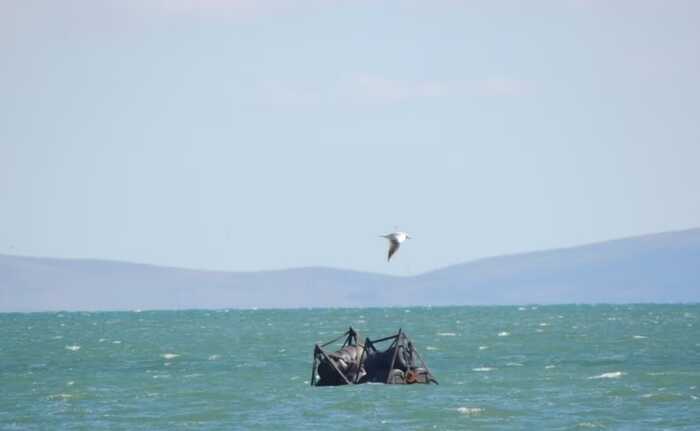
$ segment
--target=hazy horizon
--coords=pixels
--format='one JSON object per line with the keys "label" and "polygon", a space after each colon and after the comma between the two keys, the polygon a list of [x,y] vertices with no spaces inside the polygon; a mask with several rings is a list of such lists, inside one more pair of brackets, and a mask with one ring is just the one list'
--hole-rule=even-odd
{"label": "hazy horizon", "polygon": [[684,303],[700,301],[700,270],[697,264],[700,242],[700,229],[663,233],[583,245],[577,247],[494,257],[465,262],[410,276],[403,276],[329,267],[306,267],[283,270],[228,272],[197,270],[114,261],[62,259],[0,255],[0,311],[166,309],[354,307],[363,306],[462,305],[479,305],[593,303]]}
{"label": "hazy horizon", "polygon": [[155,263],[147,262],[125,260],[107,259],[96,257],[62,256],[64,257],[51,256],[29,255],[10,253],[0,253],[0,255],[4,255],[10,257],[21,257],[43,259],[94,261],[112,262],[168,268],[194,271],[217,272],[266,272],[283,271],[301,269],[311,269],[315,268],[359,272],[367,272],[377,274],[401,277],[410,277],[443,269],[455,265],[479,262],[485,260],[516,256],[530,254],[555,252],[582,247],[601,245],[612,242],[649,236],[681,233],[700,230],[700,227],[644,234],[625,237],[617,237],[589,243],[571,245],[547,249],[527,250],[499,255],[495,255],[483,256],[450,265],[446,265],[428,269],[419,273],[403,274],[393,274],[389,272],[375,271],[365,271],[356,268],[337,266],[312,265],[296,267],[274,268],[262,268],[243,271],[225,270],[211,268],[163,265]]}

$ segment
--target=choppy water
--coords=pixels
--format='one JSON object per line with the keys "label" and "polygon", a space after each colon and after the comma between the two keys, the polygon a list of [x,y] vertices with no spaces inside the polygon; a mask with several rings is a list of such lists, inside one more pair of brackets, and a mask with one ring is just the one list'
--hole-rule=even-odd
{"label": "choppy water", "polygon": [[[140,311],[136,312],[0,314],[0,429],[218,430],[223,429],[304,429],[312,426],[326,430],[371,429],[626,429],[700,429],[700,305],[599,306],[482,307],[294,310]],[[352,387],[309,388],[313,343],[339,335],[350,325],[373,338],[391,334],[401,326],[410,336],[440,382],[440,386],[361,385]]]}

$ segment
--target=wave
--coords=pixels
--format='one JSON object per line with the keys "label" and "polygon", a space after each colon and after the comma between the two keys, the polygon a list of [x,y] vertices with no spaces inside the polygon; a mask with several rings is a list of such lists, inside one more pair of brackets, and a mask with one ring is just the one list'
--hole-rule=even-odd
{"label": "wave", "polygon": [[458,413],[470,416],[477,415],[478,415],[484,412],[484,408],[474,407],[460,407],[456,409]]}
{"label": "wave", "polygon": [[614,371],[616,372],[611,372],[605,373],[595,376],[590,377],[587,379],[614,379],[622,377],[625,373],[621,371]]}

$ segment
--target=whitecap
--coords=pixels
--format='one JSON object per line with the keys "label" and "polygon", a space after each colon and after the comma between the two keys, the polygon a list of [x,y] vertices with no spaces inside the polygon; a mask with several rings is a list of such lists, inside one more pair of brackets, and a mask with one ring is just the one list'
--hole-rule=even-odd
{"label": "whitecap", "polygon": [[103,343],[104,342],[108,340],[104,338],[100,338],[98,341],[99,343]]}
{"label": "whitecap", "polygon": [[477,368],[473,368],[472,371],[479,372],[488,372],[494,370],[494,368],[488,367],[479,367]]}
{"label": "whitecap", "polygon": [[119,340],[115,340],[111,343],[114,344],[120,344],[123,342]]}
{"label": "whitecap", "polygon": [[477,415],[478,415],[484,412],[484,408],[474,407],[460,407],[456,409],[459,413],[470,416]]}
{"label": "whitecap", "polygon": [[440,332],[435,335],[439,336],[456,336],[457,334],[453,332]]}
{"label": "whitecap", "polygon": [[506,331],[502,331],[497,334],[499,337],[503,337],[511,335],[510,334],[510,333]]}
{"label": "whitecap", "polygon": [[582,422],[577,424],[577,427],[586,428],[602,428],[604,427],[600,425],[592,422]]}
{"label": "whitecap", "polygon": [[78,345],[69,345],[71,346],[66,345],[65,348],[66,349],[72,351],[78,351],[81,347]]}
{"label": "whitecap", "polygon": [[173,359],[180,356],[179,354],[171,353],[167,353],[160,355],[165,359]]}
{"label": "whitecap", "polygon": [[210,355],[208,358],[209,361],[213,361],[219,359],[220,357],[220,355],[218,354],[212,354],[214,355]]}
{"label": "whitecap", "polygon": [[522,363],[514,362],[510,362],[506,363],[506,366],[511,367],[522,367],[523,365]]}
{"label": "whitecap", "polygon": [[64,337],[61,335],[55,335],[57,336],[53,336],[52,339],[57,340],[61,339]]}
{"label": "whitecap", "polygon": [[552,369],[556,367],[555,365],[547,365],[543,368],[548,369]]}
{"label": "whitecap", "polygon": [[438,350],[438,348],[433,346],[426,346],[426,350],[430,351],[434,351]]}
{"label": "whitecap", "polygon": [[481,350],[485,350],[489,348],[488,346],[482,346],[484,345],[478,347],[478,348],[481,352]]}
{"label": "whitecap", "polygon": [[517,310],[521,311],[525,311],[528,309],[525,307],[521,307],[523,306],[517,308],[519,309]]}
{"label": "whitecap", "polygon": [[605,373],[595,376],[590,377],[587,379],[610,379],[619,378],[626,374],[625,373],[620,371],[615,371],[617,372],[611,372]]}
{"label": "whitecap", "polygon": [[545,322],[542,322],[540,323],[539,324],[540,327],[545,327],[550,326],[550,324]]}
{"label": "whitecap", "polygon": [[645,336],[639,335],[634,335],[633,338],[636,339],[646,339],[649,337]]}
{"label": "whitecap", "polygon": [[72,386],[76,383],[73,381],[69,381],[65,384],[68,386]]}

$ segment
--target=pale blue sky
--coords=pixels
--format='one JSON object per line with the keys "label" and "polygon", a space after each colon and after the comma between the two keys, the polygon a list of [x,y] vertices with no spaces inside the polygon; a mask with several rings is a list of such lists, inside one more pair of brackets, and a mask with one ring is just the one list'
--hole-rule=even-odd
{"label": "pale blue sky", "polygon": [[[402,1],[70,0],[64,1],[12,0],[0,2],[0,254],[101,258],[208,269],[251,270],[321,265],[406,275],[486,256],[572,245],[632,235],[700,226],[700,25],[699,1]],[[396,226],[416,236],[387,264],[385,242],[379,236]]]}

